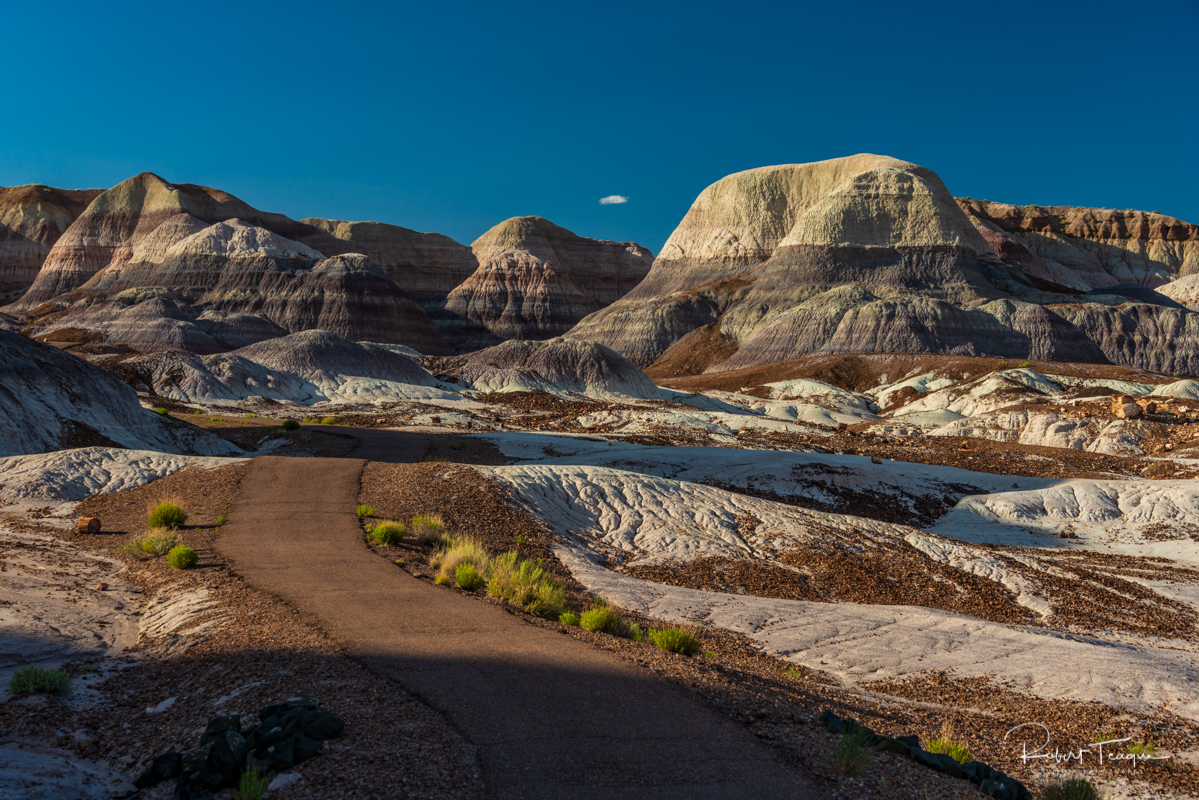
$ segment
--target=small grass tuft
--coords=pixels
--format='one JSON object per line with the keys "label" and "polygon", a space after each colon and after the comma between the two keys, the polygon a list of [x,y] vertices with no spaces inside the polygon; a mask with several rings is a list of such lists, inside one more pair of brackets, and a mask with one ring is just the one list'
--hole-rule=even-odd
{"label": "small grass tuft", "polygon": [[374,541],[383,546],[388,546],[401,543],[407,532],[407,528],[403,523],[388,521],[379,523],[370,530],[370,534]]}
{"label": "small grass tuft", "polygon": [[865,745],[865,733],[860,730],[855,730],[841,736],[840,740],[830,754],[829,761],[834,772],[849,777],[858,777],[861,773],[869,756],[869,751]]}
{"label": "small grass tuft", "polygon": [[363,504],[357,507],[356,512],[358,517],[372,517],[376,514],[375,510],[371,505]]}
{"label": "small grass tuft", "polygon": [[334,425],[338,424],[338,420],[333,417],[325,417],[320,420],[320,424],[325,425]]}
{"label": "small grass tuft", "polygon": [[446,536],[446,526],[442,518],[438,515],[426,515],[414,516],[409,525],[410,531],[415,541],[426,544],[435,544],[441,542]]}
{"label": "small grass tuft", "polygon": [[70,678],[65,672],[34,666],[28,666],[15,671],[9,682],[9,690],[11,694],[42,694],[65,695],[70,691]]}
{"label": "small grass tuft", "polygon": [[155,408],[154,411],[159,414],[163,416],[168,416],[169,412],[167,408],[163,407]]}
{"label": "small grass tuft", "polygon": [[578,627],[580,624],[580,616],[572,612],[564,612],[559,617],[559,622],[566,625]]}
{"label": "small grass tuft", "polygon": [[1099,800],[1102,796],[1098,788],[1085,778],[1071,778],[1061,781],[1051,783],[1045,786],[1041,794],[1042,800]]}
{"label": "small grass tuft", "polygon": [[289,419],[282,422],[281,429],[286,432],[297,430],[300,428],[300,423],[293,419]]}
{"label": "small grass tuft", "polygon": [[175,569],[185,570],[192,567],[197,563],[198,557],[194,550],[182,545],[174,547],[168,554],[167,559],[169,566]]}
{"label": "small grass tuft", "polygon": [[557,619],[567,608],[565,587],[556,580],[540,565],[532,561],[519,561],[517,552],[511,551],[495,558],[489,564],[487,594],[512,602],[528,613],[549,619]]}
{"label": "small grass tuft", "polygon": [[806,677],[806,673],[802,668],[790,667],[784,673],[787,677],[798,682],[802,682]]}
{"label": "small grass tuft", "polygon": [[941,737],[926,744],[925,749],[931,753],[948,755],[960,764],[965,764],[971,760],[970,753],[966,747],[956,742],[956,735],[952,724],[947,722],[942,725]]}
{"label": "small grass tuft", "polygon": [[669,652],[689,656],[697,655],[702,649],[700,642],[696,636],[689,632],[681,629],[672,629],[660,630],[648,629],[648,638],[661,649]]}
{"label": "small grass tuft", "polygon": [[448,576],[440,574],[436,576],[434,581],[436,585],[450,585],[450,580]]}
{"label": "small grass tuft", "polygon": [[454,572],[457,583],[459,587],[467,591],[476,591],[483,588],[487,582],[473,565],[468,563],[459,563],[456,567]]}
{"label": "small grass tuft", "polygon": [[179,537],[175,533],[161,530],[147,535],[136,541],[137,545],[143,552],[153,556],[160,556],[168,554],[173,548],[179,545]]}
{"label": "small grass tuft", "polygon": [[188,514],[177,503],[164,502],[158,504],[148,515],[148,525],[152,528],[163,528],[173,530],[185,524],[188,518]]}
{"label": "small grass tuft", "polygon": [[584,629],[595,632],[600,632],[624,638],[634,638],[632,628],[617,613],[605,605],[585,612],[580,616],[580,624]]}
{"label": "small grass tuft", "polygon": [[234,796],[235,800],[260,800],[265,794],[270,782],[268,777],[259,773],[256,767],[241,773],[238,788]]}
{"label": "small grass tuft", "polygon": [[1130,755],[1151,757],[1156,755],[1158,750],[1157,746],[1152,742],[1146,742],[1141,744],[1137,744],[1129,746],[1128,751]]}

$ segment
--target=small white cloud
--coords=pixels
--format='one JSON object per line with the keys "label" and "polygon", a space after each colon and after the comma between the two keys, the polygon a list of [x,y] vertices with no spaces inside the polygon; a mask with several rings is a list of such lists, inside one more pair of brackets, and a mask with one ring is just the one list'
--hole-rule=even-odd
{"label": "small white cloud", "polygon": [[617,195],[610,195],[600,199],[599,203],[603,205],[624,204],[629,202],[629,198],[627,196]]}

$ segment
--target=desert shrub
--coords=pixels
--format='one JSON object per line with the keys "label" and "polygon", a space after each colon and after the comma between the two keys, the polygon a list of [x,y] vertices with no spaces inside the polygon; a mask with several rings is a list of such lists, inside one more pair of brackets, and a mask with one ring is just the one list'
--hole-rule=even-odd
{"label": "desert shrub", "polygon": [[1129,754],[1141,756],[1154,756],[1157,752],[1157,748],[1155,744],[1151,742],[1147,742],[1129,746],[1128,750]]}
{"label": "desert shrub", "polygon": [[320,420],[320,424],[325,425],[333,425],[337,424],[337,419],[333,417],[325,417]]}
{"label": "desert shrub", "polygon": [[440,542],[446,536],[446,526],[440,515],[417,515],[410,521],[409,528],[414,540],[426,544],[432,544]]}
{"label": "desert shrub", "polygon": [[293,419],[288,419],[283,422],[281,426],[282,430],[288,432],[296,430],[300,428],[300,423]]}
{"label": "desert shrub", "polygon": [[585,612],[580,616],[580,624],[584,629],[595,632],[600,632],[624,638],[635,638],[633,628],[614,611],[605,605]]}
{"label": "desert shrub", "polygon": [[167,408],[161,407],[153,410],[157,413],[164,416],[168,416],[169,412]]}
{"label": "desert shrub", "polygon": [[679,629],[656,630],[650,629],[648,633],[648,638],[661,649],[670,652],[687,656],[697,655],[702,649],[699,640],[690,632]]}
{"label": "desert shrub", "polygon": [[47,669],[35,666],[28,666],[15,671],[9,682],[9,690],[11,694],[47,694],[64,695],[68,693],[70,688],[70,677],[65,673],[57,670]]}
{"label": "desert shrub", "polygon": [[179,544],[179,537],[174,533],[167,531],[159,531],[146,535],[137,541],[137,546],[145,553],[155,556],[167,555],[171,550]]}
{"label": "desert shrub", "polygon": [[176,529],[186,523],[189,515],[176,503],[164,502],[157,505],[148,515],[148,525],[152,528]]}
{"label": "desert shrub", "polygon": [[251,412],[247,412],[249,413],[244,414],[244,418],[254,418],[255,414]]}
{"label": "desert shrub", "polygon": [[357,507],[356,512],[358,517],[372,517],[376,514],[375,510],[371,505],[363,504]]}
{"label": "desert shrub", "polygon": [[1073,778],[1045,785],[1041,795],[1043,800],[1099,800],[1101,793],[1090,781],[1084,778]]}
{"label": "desert shrub", "polygon": [[450,581],[447,575],[439,575],[435,576],[435,581],[434,581],[436,585],[449,585]]}
{"label": "desert shrub", "polygon": [[487,591],[490,595],[499,597],[515,604],[528,613],[550,619],[557,619],[567,608],[565,588],[557,581],[539,564],[532,561],[519,561],[517,552],[509,552],[493,559],[489,566]]}
{"label": "desert shrub", "polygon": [[474,566],[468,563],[461,563],[456,566],[454,573],[458,585],[465,590],[470,591],[476,591],[482,588],[486,585],[486,581]]}
{"label": "desert shrub", "polygon": [[269,785],[268,777],[259,773],[256,767],[243,772],[240,777],[238,789],[235,793],[235,800],[260,800],[264,795]]}
{"label": "desert shrub", "polygon": [[842,735],[829,757],[830,765],[834,772],[850,777],[856,777],[860,775],[870,753],[865,745],[866,733],[859,729]]}
{"label": "desert shrub", "polygon": [[576,627],[580,625],[580,617],[576,614],[572,612],[565,612],[559,616],[559,622],[568,625]]}
{"label": "desert shrub", "polygon": [[170,567],[181,570],[193,567],[197,563],[198,557],[193,549],[180,545],[173,548],[167,555],[167,560]]}
{"label": "desert shrub", "polygon": [[388,521],[377,524],[371,531],[371,536],[378,544],[388,546],[395,544],[399,544],[403,539],[406,533],[406,526],[402,523]]}

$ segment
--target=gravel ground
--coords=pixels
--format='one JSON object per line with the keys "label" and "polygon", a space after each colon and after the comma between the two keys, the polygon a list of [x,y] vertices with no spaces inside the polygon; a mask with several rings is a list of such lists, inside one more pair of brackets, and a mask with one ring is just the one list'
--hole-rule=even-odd
{"label": "gravel ground", "polygon": [[[216,606],[163,638],[142,636],[135,651],[106,665],[101,701],[88,705],[59,699],[10,700],[0,705],[0,728],[8,735],[68,747],[82,755],[117,763],[132,780],[150,758],[166,749],[194,749],[205,722],[212,717],[235,712],[256,723],[256,709],[296,694],[307,694],[348,723],[343,738],[328,742],[324,753],[297,768],[304,779],[271,796],[283,798],[431,798],[479,796],[482,785],[473,748],[440,715],[398,687],[376,677],[344,655],[327,635],[280,600],[250,588],[216,555],[213,544],[222,510],[232,505],[246,464],[211,470],[187,470],[131,491],[93,497],[80,505],[77,513],[102,517],[107,532],[96,536],[58,533],[79,546],[101,550],[129,563],[121,579],[142,589],[148,599],[162,591],[207,590]],[[163,499],[177,500],[189,511],[197,511],[179,537],[199,555],[198,567],[185,571],[171,570],[162,558],[134,559],[120,553],[121,544],[144,532],[146,507]],[[171,698],[177,699],[167,710],[152,715],[146,711]],[[207,622],[216,623],[198,635],[187,632]],[[170,796],[165,784],[146,797]],[[77,662],[67,668],[77,673],[86,666]]]}

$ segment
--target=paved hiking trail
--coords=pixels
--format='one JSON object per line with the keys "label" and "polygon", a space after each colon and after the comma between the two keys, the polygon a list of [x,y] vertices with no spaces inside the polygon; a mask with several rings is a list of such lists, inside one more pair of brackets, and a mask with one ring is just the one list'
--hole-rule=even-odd
{"label": "paved hiking trail", "polygon": [[[399,683],[445,714],[477,749],[489,798],[588,798],[827,798],[739,725],[708,709],[684,690],[616,656],[550,630],[532,626],[501,608],[423,582],[366,548],[356,515],[363,458],[289,458],[255,457],[217,545],[236,571],[256,587],[277,594],[313,617],[357,659],[375,672]],[[354,431],[363,441],[354,454],[390,461],[416,461],[425,451],[427,440],[394,432]]]}

